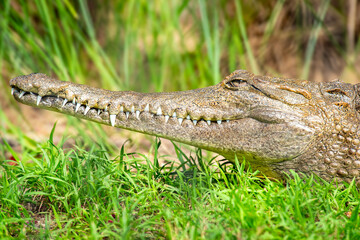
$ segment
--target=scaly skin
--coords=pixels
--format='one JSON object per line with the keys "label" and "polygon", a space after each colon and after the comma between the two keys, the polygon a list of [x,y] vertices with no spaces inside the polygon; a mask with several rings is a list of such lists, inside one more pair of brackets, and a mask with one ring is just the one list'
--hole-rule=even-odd
{"label": "scaly skin", "polygon": [[307,81],[257,76],[244,70],[239,70],[234,72],[217,85],[205,88],[180,92],[158,93],[140,93],[128,91],[110,91],[73,83],[60,81],[41,74],[32,74],[15,78],[10,81],[13,94],[16,100],[22,103],[71,115],[80,118],[161,137],[191,145],[218,153],[232,162],[236,157],[241,161],[245,161],[269,177],[282,178],[292,169],[309,175],[313,173],[330,182],[333,178],[350,182],[354,177],[360,185],[360,151],[359,128],[359,86],[336,81],[328,83],[313,83]]}

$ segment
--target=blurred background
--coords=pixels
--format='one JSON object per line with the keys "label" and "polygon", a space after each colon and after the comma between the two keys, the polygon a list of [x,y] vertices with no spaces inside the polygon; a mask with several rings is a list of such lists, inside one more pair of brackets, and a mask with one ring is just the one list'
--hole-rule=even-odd
{"label": "blurred background", "polygon": [[348,83],[360,83],[360,3],[355,0],[340,1],[320,0],[210,0],[156,0],[120,1],[102,0],[82,1],[60,0],[49,1],[1,0],[0,8],[0,137],[21,150],[37,150],[38,143],[47,139],[54,124],[57,120],[57,133],[54,139],[69,136],[69,144],[87,145],[85,138],[106,144],[106,148],[116,149],[129,139],[134,149],[148,149],[149,145],[142,135],[87,122],[18,104],[11,97],[8,83],[10,79],[19,75],[41,72],[65,80],[113,90],[132,90],[144,92],[185,90],[217,84],[228,74],[237,69],[245,69],[260,74],[306,79],[318,82],[339,78]]}

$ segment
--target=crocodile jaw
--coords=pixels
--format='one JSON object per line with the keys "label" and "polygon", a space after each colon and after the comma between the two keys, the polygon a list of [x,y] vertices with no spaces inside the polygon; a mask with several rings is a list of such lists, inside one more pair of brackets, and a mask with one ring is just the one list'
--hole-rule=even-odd
{"label": "crocodile jaw", "polygon": [[[244,91],[241,96],[233,95],[235,92],[223,92],[221,85],[181,92],[144,94],[132,92],[115,92],[52,79],[42,74],[25,75],[11,80],[12,92],[16,100],[27,105],[38,107],[113,126],[139,132],[162,137],[205,149],[221,154],[230,160],[234,159],[236,154],[240,161],[245,160],[269,176],[279,176],[271,170],[272,163],[295,159],[314,141],[315,129],[309,125],[308,119],[302,119],[297,112],[291,112],[293,108],[279,102],[266,100],[266,107],[260,105],[266,97]],[[257,104],[248,104],[248,99]],[[235,99],[235,103],[228,100]]]}

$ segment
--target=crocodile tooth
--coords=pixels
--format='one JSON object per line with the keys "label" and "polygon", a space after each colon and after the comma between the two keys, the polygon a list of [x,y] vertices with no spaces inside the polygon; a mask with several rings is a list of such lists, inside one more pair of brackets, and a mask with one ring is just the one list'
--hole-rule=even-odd
{"label": "crocodile tooth", "polygon": [[173,117],[175,117],[176,119],[177,114],[176,116],[176,112],[174,112],[172,116]]}
{"label": "crocodile tooth", "polygon": [[186,119],[189,120],[191,119],[190,115],[187,115]]}
{"label": "crocodile tooth", "polygon": [[124,112],[124,107],[122,105],[120,108],[120,112],[124,113],[122,112]]}
{"label": "crocodile tooth", "polygon": [[222,120],[217,120],[217,122],[220,126],[222,122]]}
{"label": "crocodile tooth", "polygon": [[108,106],[106,106],[104,110],[106,113],[107,111]]}
{"label": "crocodile tooth", "polygon": [[75,97],[72,101],[73,102],[71,103],[75,105],[76,103]]}
{"label": "crocodile tooth", "polygon": [[136,113],[136,118],[138,118],[139,120],[140,111],[138,110],[134,113]]}
{"label": "crocodile tooth", "polygon": [[20,91],[19,98],[21,99],[25,93],[25,91],[21,90]]}
{"label": "crocodile tooth", "polygon": [[148,103],[144,109],[144,112],[149,112],[149,105]]}
{"label": "crocodile tooth", "polygon": [[167,123],[169,119],[169,115],[165,115],[165,123]]}
{"label": "crocodile tooth", "polygon": [[36,103],[38,106],[42,98],[39,94],[37,97],[37,103]]}
{"label": "crocodile tooth", "polygon": [[211,121],[209,120],[206,121],[208,125],[211,125]]}
{"label": "crocodile tooth", "polygon": [[84,112],[84,115],[88,114],[87,113],[90,109],[91,108],[87,105]]}
{"label": "crocodile tooth", "polygon": [[132,106],[131,109],[131,113],[134,113],[135,111],[134,106]]}
{"label": "crocodile tooth", "polygon": [[114,127],[115,125],[116,115],[114,114],[110,114],[110,121],[112,126]]}
{"label": "crocodile tooth", "polygon": [[126,112],[126,117],[128,120],[130,112]]}
{"label": "crocodile tooth", "polygon": [[183,118],[178,118],[178,119],[180,126],[183,121]]}
{"label": "crocodile tooth", "polygon": [[66,106],[64,105],[69,101],[66,99],[64,99],[62,106],[62,107]]}
{"label": "crocodile tooth", "polygon": [[98,115],[100,115],[100,109],[98,109],[97,112]]}
{"label": "crocodile tooth", "polygon": [[81,105],[82,104],[78,103],[76,105],[75,112],[77,112]]}
{"label": "crocodile tooth", "polygon": [[197,124],[197,120],[193,120],[193,124],[196,125]]}
{"label": "crocodile tooth", "polygon": [[160,106],[157,111],[156,115],[161,116],[162,115],[162,111]]}
{"label": "crocodile tooth", "polygon": [[230,120],[226,120],[226,122],[230,122]]}
{"label": "crocodile tooth", "polygon": [[11,88],[11,95],[15,94],[14,93],[14,88]]}
{"label": "crocodile tooth", "polygon": [[36,94],[32,92],[29,93],[34,96],[36,95]]}

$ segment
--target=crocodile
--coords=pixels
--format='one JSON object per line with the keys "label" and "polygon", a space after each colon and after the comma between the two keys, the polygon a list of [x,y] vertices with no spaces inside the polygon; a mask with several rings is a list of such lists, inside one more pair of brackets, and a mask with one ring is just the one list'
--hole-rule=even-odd
{"label": "crocodile", "polygon": [[286,179],[292,169],[304,176],[314,174],[327,181],[351,182],[353,180],[360,186],[360,140],[359,135],[360,84],[355,85],[336,80],[325,83],[317,83],[309,81],[256,75],[245,70],[236,70],[215,86],[185,91],[150,93],[141,93],[130,91],[112,91],[55,79],[44,74],[38,73],[13,78],[10,82],[11,92],[17,101],[32,106],[51,110],[96,122],[160,137],[183,143],[214,152],[233,162],[237,159],[245,164],[271,178]]}

